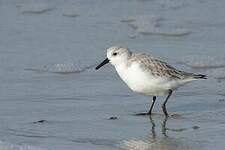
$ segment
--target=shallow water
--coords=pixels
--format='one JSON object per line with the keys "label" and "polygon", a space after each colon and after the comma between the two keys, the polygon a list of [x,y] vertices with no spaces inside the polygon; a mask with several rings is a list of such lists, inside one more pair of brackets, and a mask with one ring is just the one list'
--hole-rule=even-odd
{"label": "shallow water", "polygon": [[[0,0],[0,82],[0,93],[1,97],[0,114],[1,123],[0,128],[0,149],[12,150],[16,149],[27,150],[64,149],[95,150],[116,149],[142,150],[206,149],[223,149],[225,134],[225,65],[224,59],[225,55],[224,46],[225,24],[224,1],[194,0],[187,1],[183,0],[120,0],[108,1],[102,0],[96,1],[68,0],[64,1],[56,0]],[[147,111],[149,107],[150,98],[133,93],[121,81],[112,66],[108,65],[96,72],[93,67],[103,60],[106,53],[105,49],[114,45],[127,46],[134,51],[138,51],[154,55],[167,61],[178,68],[188,71],[207,74],[210,79],[203,81],[197,81],[180,88],[171,98],[168,103],[168,110],[172,117],[165,119],[162,113],[160,105],[165,97],[159,97],[154,108],[154,115],[150,118],[146,116],[135,116],[134,114]]]}

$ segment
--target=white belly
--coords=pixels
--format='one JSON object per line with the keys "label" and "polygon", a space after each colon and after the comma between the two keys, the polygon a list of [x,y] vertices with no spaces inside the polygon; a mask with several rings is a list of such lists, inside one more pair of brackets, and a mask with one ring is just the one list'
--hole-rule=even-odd
{"label": "white belly", "polygon": [[131,67],[117,66],[116,69],[119,75],[123,81],[127,84],[129,88],[136,92],[146,95],[153,96],[158,96],[168,94],[168,90],[172,88],[176,83],[171,81],[168,84],[168,80],[165,78],[160,77],[156,78],[149,73],[146,73],[148,72],[142,70],[137,64],[133,64]]}

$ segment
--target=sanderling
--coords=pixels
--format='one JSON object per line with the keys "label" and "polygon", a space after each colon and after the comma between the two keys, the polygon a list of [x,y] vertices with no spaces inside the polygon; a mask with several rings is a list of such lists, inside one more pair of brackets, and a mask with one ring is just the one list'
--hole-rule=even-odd
{"label": "sanderling", "polygon": [[191,81],[201,79],[207,79],[206,75],[190,73],[178,70],[177,69],[158,59],[148,55],[144,54],[137,53],[133,53],[127,48],[115,46],[107,49],[107,58],[95,68],[96,70],[109,62],[114,66],[117,72],[123,81],[127,84],[129,88],[135,92],[143,94],[149,96],[153,96],[152,103],[150,109],[148,113],[140,113],[145,114],[151,115],[152,111],[156,98],[156,96],[160,96],[167,95],[166,99],[162,105],[162,109],[165,115],[168,116],[167,110],[166,108],[166,104],[172,93],[175,90],[180,86]]}

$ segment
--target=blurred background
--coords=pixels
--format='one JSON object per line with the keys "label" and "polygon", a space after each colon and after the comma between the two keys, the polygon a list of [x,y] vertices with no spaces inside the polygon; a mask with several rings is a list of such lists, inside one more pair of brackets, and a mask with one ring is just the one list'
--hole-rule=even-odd
{"label": "blurred background", "polygon": [[[113,149],[143,150],[208,149],[224,149],[225,127],[225,28],[225,1],[221,0],[214,1],[206,0],[75,0],[0,0],[0,128],[0,149],[9,150],[68,150],[74,149],[79,150],[104,150]],[[94,67],[106,57],[106,48],[116,45],[124,46],[135,52],[143,52],[162,59],[182,70],[209,75],[207,80],[194,82],[177,90],[168,103],[168,111],[173,116],[165,120],[161,110],[161,104],[165,97],[158,98],[154,110],[155,114],[152,118],[136,116],[133,114],[147,111],[151,98],[136,94],[130,91],[120,79],[110,64],[95,72]]]}

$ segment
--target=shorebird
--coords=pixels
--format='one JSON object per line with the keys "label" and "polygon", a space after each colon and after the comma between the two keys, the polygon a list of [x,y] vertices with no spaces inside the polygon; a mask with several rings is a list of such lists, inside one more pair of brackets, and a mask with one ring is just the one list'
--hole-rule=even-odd
{"label": "shorebird", "polygon": [[115,68],[120,77],[127,85],[132,91],[145,95],[153,97],[152,102],[150,109],[147,113],[140,113],[143,115],[151,115],[153,107],[155,103],[157,96],[161,96],[168,95],[162,105],[163,114],[168,117],[168,113],[166,108],[166,104],[173,92],[175,90],[179,87],[191,81],[196,80],[203,79],[207,79],[206,75],[190,73],[178,70],[165,62],[153,57],[149,55],[138,53],[133,53],[127,48],[118,46],[114,46],[107,49],[107,58],[95,68],[97,70],[104,65],[110,62]]}

